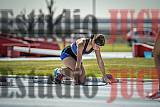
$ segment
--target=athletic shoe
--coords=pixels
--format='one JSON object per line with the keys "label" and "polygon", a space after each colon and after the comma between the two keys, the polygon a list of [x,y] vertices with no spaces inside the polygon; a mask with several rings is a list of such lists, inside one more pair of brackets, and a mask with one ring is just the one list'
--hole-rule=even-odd
{"label": "athletic shoe", "polygon": [[160,91],[153,93],[149,93],[149,95],[145,97],[148,97],[146,98],[156,99],[160,98]]}
{"label": "athletic shoe", "polygon": [[53,72],[54,76],[54,80],[56,84],[61,84],[62,81],[64,76],[60,71],[60,68],[56,68],[56,70],[55,68]]}

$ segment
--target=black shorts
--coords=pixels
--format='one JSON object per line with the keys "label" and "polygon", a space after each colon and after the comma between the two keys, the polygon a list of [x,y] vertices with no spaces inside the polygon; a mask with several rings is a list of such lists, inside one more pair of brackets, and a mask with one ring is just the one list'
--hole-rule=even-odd
{"label": "black shorts", "polygon": [[61,60],[65,59],[65,58],[70,56],[71,57],[75,59],[75,61],[77,61],[77,57],[72,51],[71,46],[68,46],[66,47],[62,50],[60,58],[61,58]]}

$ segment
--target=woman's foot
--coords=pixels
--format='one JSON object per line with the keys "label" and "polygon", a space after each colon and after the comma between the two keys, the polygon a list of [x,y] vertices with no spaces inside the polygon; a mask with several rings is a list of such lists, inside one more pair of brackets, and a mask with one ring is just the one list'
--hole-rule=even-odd
{"label": "woman's foot", "polygon": [[160,98],[160,91],[152,93],[148,93],[150,94],[147,96],[147,98],[156,99]]}
{"label": "woman's foot", "polygon": [[55,84],[61,84],[62,80],[63,80],[64,74],[61,73],[61,69],[60,68],[56,68],[55,70],[54,68],[54,72],[53,70]]}

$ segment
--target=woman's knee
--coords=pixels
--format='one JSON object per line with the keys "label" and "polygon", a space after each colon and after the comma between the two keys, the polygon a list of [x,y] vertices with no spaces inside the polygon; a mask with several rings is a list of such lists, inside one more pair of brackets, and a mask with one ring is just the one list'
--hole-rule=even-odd
{"label": "woman's knee", "polygon": [[72,69],[70,70],[74,71],[76,63],[76,62],[72,57],[68,57],[64,59],[63,62],[66,67]]}
{"label": "woman's knee", "polygon": [[67,76],[72,77],[73,77],[73,70],[67,67],[62,67],[61,70],[61,72]]}

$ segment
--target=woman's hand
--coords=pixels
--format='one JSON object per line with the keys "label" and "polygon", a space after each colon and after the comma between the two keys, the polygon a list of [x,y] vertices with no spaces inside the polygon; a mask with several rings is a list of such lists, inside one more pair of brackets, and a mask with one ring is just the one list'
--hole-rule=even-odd
{"label": "woman's hand", "polygon": [[107,74],[103,76],[104,83],[105,82],[110,84],[113,83],[118,82],[111,74]]}
{"label": "woman's hand", "polygon": [[103,77],[103,81],[108,84],[108,83],[111,84],[111,82],[106,75],[104,76]]}
{"label": "woman's hand", "polygon": [[74,74],[74,81],[75,85],[78,85],[80,82],[79,81],[81,70],[79,67],[75,67]]}

